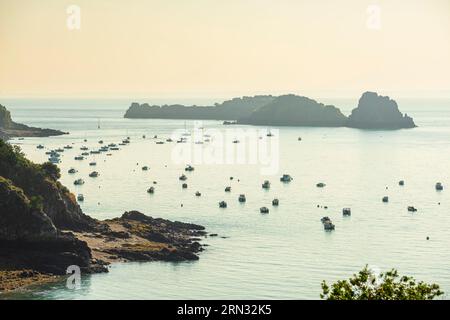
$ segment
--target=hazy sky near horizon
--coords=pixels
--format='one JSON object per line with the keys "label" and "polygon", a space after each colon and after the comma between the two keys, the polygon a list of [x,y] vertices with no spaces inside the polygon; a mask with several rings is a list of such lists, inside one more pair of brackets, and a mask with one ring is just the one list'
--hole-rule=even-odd
{"label": "hazy sky near horizon", "polygon": [[[408,96],[450,97],[450,0],[444,0],[220,0],[0,0],[0,97],[226,97],[238,95],[295,93],[316,96],[357,96],[367,90],[375,90],[385,94]],[[77,5],[81,9],[80,30],[71,30],[67,27],[68,5]],[[382,11],[377,19],[377,7]]]}

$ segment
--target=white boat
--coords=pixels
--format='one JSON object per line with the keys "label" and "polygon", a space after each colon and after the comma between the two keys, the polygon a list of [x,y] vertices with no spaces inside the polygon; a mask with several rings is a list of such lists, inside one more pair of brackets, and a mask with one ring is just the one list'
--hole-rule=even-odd
{"label": "white boat", "polygon": [[83,194],[78,194],[77,199],[78,201],[83,202],[84,201],[84,197]]}

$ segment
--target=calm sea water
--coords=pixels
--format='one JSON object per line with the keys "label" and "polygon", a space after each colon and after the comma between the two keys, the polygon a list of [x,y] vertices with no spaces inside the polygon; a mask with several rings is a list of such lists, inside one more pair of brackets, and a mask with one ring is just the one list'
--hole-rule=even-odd
{"label": "calm sea water", "polygon": [[[129,210],[138,210],[152,216],[201,224],[210,232],[220,236],[202,241],[209,245],[198,261],[185,263],[132,263],[111,265],[110,273],[83,277],[81,290],[69,290],[63,283],[37,288],[33,292],[9,296],[15,298],[62,299],[315,299],[319,297],[321,280],[333,281],[350,276],[367,264],[376,270],[396,268],[402,273],[412,275],[421,280],[439,283],[446,292],[450,292],[450,169],[450,101],[440,100],[420,101],[398,100],[401,110],[413,116],[419,127],[411,130],[387,131],[370,131],[342,128],[278,128],[280,170],[272,176],[262,176],[259,165],[195,165],[196,170],[188,175],[189,188],[184,191],[178,178],[185,166],[172,161],[172,151],[176,144],[157,145],[151,137],[168,138],[174,130],[185,128],[185,122],[180,120],[129,120],[121,117],[131,101],[114,100],[108,101],[68,100],[64,101],[24,100],[1,101],[10,109],[15,120],[33,126],[54,128],[69,131],[69,136],[15,140],[32,160],[39,162],[47,160],[43,150],[37,150],[36,145],[43,144],[50,149],[74,143],[74,149],[65,151],[62,160],[62,182],[76,194],[83,193],[86,199],[81,205],[86,213],[99,219],[116,217]],[[133,142],[111,156],[97,155],[81,162],[73,160],[82,145],[98,148],[98,140],[103,139],[106,144],[119,142],[128,135]],[[329,100],[348,114],[357,101],[349,100]],[[334,232],[324,232],[320,219],[324,216],[330,216],[337,228]],[[94,169],[87,164],[94,159],[101,177],[90,179],[87,174]],[[295,179],[289,184],[280,184],[279,175],[290,173]],[[202,122],[205,128],[225,129],[218,121]],[[267,179],[273,183],[269,191],[261,190],[261,183]],[[343,207],[352,207],[352,217],[341,217]],[[154,195],[146,194],[153,180],[158,181]],[[438,193],[433,186],[439,181],[447,188]],[[264,216],[259,213],[260,206],[270,207],[270,213]],[[245,204],[238,203],[237,198],[242,192],[248,197]],[[74,186],[73,181],[81,177],[87,182],[82,186]],[[270,203],[273,198],[280,198],[280,206],[274,209]],[[80,171],[74,177],[66,173],[71,166]],[[228,201],[228,209],[220,209],[217,203],[222,200]],[[410,204],[419,210],[412,214],[406,210]],[[326,188],[315,188],[317,182],[326,182]],[[387,205],[381,199],[385,194],[391,198]],[[232,193],[224,193],[225,186],[232,186]],[[196,190],[202,191],[202,198],[193,196]],[[145,164],[151,169],[144,173],[140,168]],[[400,179],[405,180],[404,188],[397,185]],[[188,121],[186,125],[189,129],[194,122]]]}

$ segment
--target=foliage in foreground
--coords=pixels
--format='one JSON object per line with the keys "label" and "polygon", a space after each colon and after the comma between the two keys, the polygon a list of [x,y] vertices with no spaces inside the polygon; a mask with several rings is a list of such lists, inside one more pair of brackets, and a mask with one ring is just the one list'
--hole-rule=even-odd
{"label": "foliage in foreground", "polygon": [[377,275],[366,266],[357,274],[353,275],[353,277],[347,280],[340,280],[330,286],[324,281],[322,283],[322,294],[319,296],[323,299],[332,300],[431,300],[443,294],[438,284],[428,284],[421,281],[417,282],[413,277],[404,276],[400,276],[397,270],[393,269],[390,271]]}

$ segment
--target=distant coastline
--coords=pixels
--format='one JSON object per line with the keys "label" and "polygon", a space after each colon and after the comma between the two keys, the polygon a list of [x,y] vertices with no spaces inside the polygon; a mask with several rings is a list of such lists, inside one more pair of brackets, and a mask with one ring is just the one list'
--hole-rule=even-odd
{"label": "distant coastline", "polygon": [[0,139],[5,140],[15,137],[45,137],[63,135],[68,133],[59,130],[49,129],[44,129],[32,127],[22,124],[17,123],[12,120],[10,113],[4,106],[0,104]]}
{"label": "distant coastline", "polygon": [[309,98],[292,94],[279,96],[264,95],[249,97],[235,98],[213,106],[199,106],[169,105],[158,106],[154,105],[134,103],[129,107],[123,117],[131,119],[169,119],[216,120],[235,121],[239,124],[274,126],[334,127],[346,127],[364,129],[392,130],[417,127],[413,119],[406,114],[401,113],[396,102],[388,97],[382,96],[374,92],[366,92],[361,96],[358,105],[347,118],[337,107],[330,105],[325,105]]}

